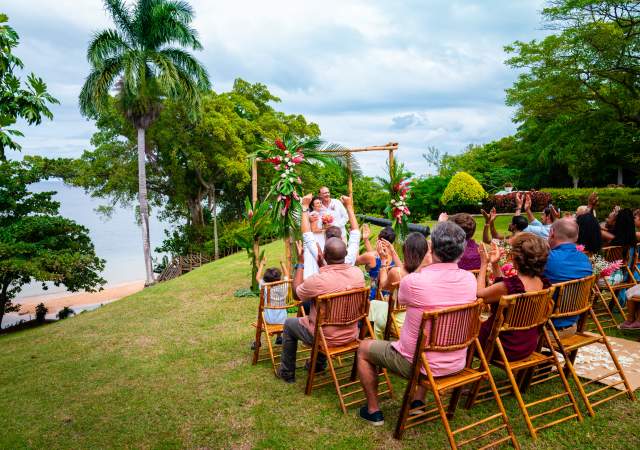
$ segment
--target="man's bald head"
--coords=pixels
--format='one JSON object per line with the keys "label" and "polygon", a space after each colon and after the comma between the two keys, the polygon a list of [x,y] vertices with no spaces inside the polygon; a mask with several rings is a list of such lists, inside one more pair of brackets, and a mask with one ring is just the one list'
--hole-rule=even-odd
{"label": "man's bald head", "polygon": [[575,219],[571,218],[563,218],[554,222],[551,227],[552,233],[550,240],[553,240],[553,244],[557,245],[561,243],[575,243],[578,238],[579,228]]}
{"label": "man's bald head", "polygon": [[327,264],[343,264],[345,260],[347,253],[347,248],[345,243],[341,239],[333,237],[326,240],[324,250],[324,258]]}

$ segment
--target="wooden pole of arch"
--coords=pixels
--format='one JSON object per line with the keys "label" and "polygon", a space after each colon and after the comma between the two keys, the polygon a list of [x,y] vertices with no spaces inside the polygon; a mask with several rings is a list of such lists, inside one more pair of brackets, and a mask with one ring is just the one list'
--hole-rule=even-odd
{"label": "wooden pole of arch", "polygon": [[[252,193],[252,208],[255,210],[258,199],[257,166],[257,159],[253,159],[251,167]],[[259,238],[255,236],[253,241],[254,263],[254,270],[257,270],[259,263],[259,254],[260,250],[259,245]],[[253,274],[252,286],[255,281],[255,274]]]}

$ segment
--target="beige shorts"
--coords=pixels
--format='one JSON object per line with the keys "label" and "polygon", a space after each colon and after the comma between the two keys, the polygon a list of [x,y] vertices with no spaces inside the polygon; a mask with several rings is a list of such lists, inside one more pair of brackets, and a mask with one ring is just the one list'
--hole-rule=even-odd
{"label": "beige shorts", "polygon": [[401,376],[407,379],[411,378],[412,370],[412,364],[393,347],[391,341],[375,340],[370,343],[368,354],[369,355],[368,360],[373,364],[384,367]]}

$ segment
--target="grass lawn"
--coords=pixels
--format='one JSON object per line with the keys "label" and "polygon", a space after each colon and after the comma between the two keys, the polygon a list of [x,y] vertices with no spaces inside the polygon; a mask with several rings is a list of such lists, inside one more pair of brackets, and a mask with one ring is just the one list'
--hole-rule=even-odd
{"label": "grass lawn", "polygon": [[[178,279],[158,285],[96,310],[50,325],[0,336],[0,448],[378,448],[446,448],[446,439],[440,423],[434,422],[409,430],[401,443],[391,438],[406,382],[394,376],[395,399],[384,401],[385,426],[374,428],[362,423],[353,408],[346,416],[340,412],[334,390],[326,388],[309,397],[302,394],[306,372],[299,372],[297,384],[288,385],[274,378],[269,365],[252,366],[250,349],[257,306],[257,298],[233,298],[235,289],[248,286],[249,265],[245,254],[237,254],[205,266]],[[589,449],[640,448],[640,435],[637,431],[640,403],[620,398],[597,409],[597,417],[565,423],[543,432],[536,443],[529,438],[513,397],[504,402],[523,448],[574,448]],[[278,241],[265,247],[270,263],[281,258],[283,246]],[[459,408],[454,425],[482,411],[483,404],[469,412]],[[547,389],[543,384],[531,394],[535,397]]]}

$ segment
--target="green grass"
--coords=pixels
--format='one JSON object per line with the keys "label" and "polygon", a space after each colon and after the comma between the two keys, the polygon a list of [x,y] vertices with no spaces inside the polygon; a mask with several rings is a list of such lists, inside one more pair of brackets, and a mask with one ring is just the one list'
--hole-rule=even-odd
{"label": "green grass", "polygon": [[[245,254],[236,254],[187,274],[91,312],[50,325],[0,336],[0,448],[355,448],[443,448],[447,445],[441,425],[435,421],[408,431],[403,442],[394,441],[392,434],[404,389],[404,380],[393,378],[397,398],[381,403],[387,422],[377,429],[361,423],[354,408],[346,415],[341,414],[333,389],[322,389],[309,398],[302,393],[306,372],[299,372],[297,384],[288,385],[276,379],[267,363],[252,367],[250,347],[257,304],[256,298],[233,298],[234,289],[248,286],[249,268]],[[621,398],[598,409],[596,418],[586,418],[582,423],[570,422],[544,431],[535,444],[528,436],[513,397],[504,401],[523,448],[639,448],[640,444],[637,422],[640,412],[640,403]],[[468,412],[460,407],[454,423],[461,423],[485,410],[481,405]],[[265,247],[271,263],[281,258],[282,244],[277,242]],[[548,389],[540,386],[532,394],[535,398]]]}

